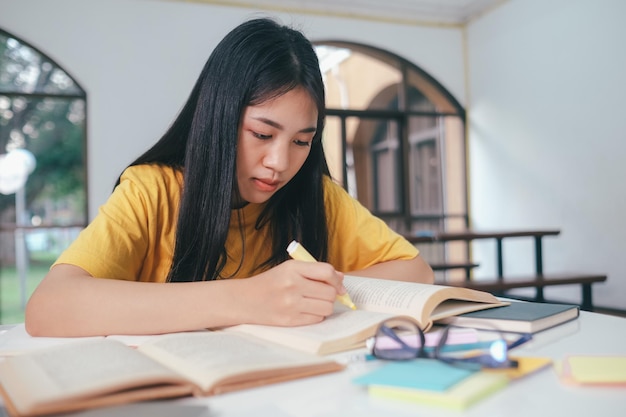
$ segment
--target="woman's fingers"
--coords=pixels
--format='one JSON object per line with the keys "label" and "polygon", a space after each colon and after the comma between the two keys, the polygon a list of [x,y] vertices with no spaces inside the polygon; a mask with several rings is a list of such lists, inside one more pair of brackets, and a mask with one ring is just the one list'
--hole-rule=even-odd
{"label": "woman's fingers", "polygon": [[[246,299],[247,311],[243,313],[249,317],[243,322],[285,326],[295,326],[315,323],[319,322],[332,313],[335,300],[337,295],[342,293],[343,285],[343,274],[337,271],[330,265],[326,263],[289,260],[242,283],[245,288],[239,295]],[[250,315],[253,310],[254,314]]]}
{"label": "woman's fingers", "polygon": [[335,270],[333,266],[327,263],[319,262],[312,262],[292,260],[288,260],[282,264],[286,267],[293,268],[297,274],[311,281],[321,282],[334,287],[337,293],[344,293],[345,291],[343,287],[343,273]]}

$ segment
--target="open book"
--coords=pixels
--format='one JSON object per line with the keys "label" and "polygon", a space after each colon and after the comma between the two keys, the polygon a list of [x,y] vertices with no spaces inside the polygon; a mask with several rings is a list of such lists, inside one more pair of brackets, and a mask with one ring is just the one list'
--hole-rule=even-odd
{"label": "open book", "polygon": [[261,325],[246,324],[225,328],[224,331],[249,334],[294,348],[317,354],[322,355],[363,347],[367,338],[374,335],[379,324],[389,318],[403,316],[417,322],[424,331],[428,331],[435,321],[465,313],[506,305],[510,303],[500,301],[490,293],[459,287],[425,284],[349,276],[344,276],[344,284],[357,308],[356,312],[337,304],[335,313],[318,324],[291,328]]}
{"label": "open book", "polygon": [[198,396],[218,394],[235,390],[341,370],[343,366],[329,359],[297,351],[239,334],[206,331],[155,336],[135,349],[118,340],[104,338],[80,341],[32,351],[19,355],[7,357],[0,362],[0,389],[9,415],[16,417],[37,416],[140,401],[194,395]]}
{"label": "open book", "polygon": [[30,351],[62,345],[82,342],[94,340],[111,339],[117,340],[131,347],[136,347],[141,344],[156,338],[162,337],[162,335],[119,335],[97,336],[69,337],[34,337],[27,333],[24,322],[10,326],[7,330],[0,330],[0,358],[7,356],[12,356],[25,353]]}

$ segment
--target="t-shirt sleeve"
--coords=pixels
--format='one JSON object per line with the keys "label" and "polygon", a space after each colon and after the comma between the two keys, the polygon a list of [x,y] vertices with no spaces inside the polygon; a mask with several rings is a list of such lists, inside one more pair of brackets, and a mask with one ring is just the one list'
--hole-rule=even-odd
{"label": "t-shirt sleeve", "polygon": [[147,249],[150,217],[150,201],[151,195],[146,186],[139,178],[136,171],[128,170],[122,175],[121,181],[105,204],[100,207],[97,215],[91,223],[81,232],[77,238],[61,255],[54,264],[71,264],[81,267],[95,277],[134,280],[138,278]]}
{"label": "t-shirt sleeve", "polygon": [[327,219],[329,226],[329,262],[337,269],[344,272],[360,270],[384,261],[414,259],[419,253],[417,248],[397,233],[388,227],[386,223],[374,215],[357,200],[352,197],[341,187],[330,180],[325,180],[325,196],[327,211]]}

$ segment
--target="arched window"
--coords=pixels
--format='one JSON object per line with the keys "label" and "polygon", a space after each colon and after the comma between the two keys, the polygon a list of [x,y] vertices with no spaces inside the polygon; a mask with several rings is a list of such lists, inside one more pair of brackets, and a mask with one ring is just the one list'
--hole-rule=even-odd
{"label": "arched window", "polygon": [[[435,79],[415,65],[403,58],[384,50],[356,43],[333,41],[318,41],[316,46],[327,92],[328,119],[325,131],[324,144],[333,177],[341,182],[347,190],[372,212],[383,219],[395,230],[403,234],[419,234],[437,231],[452,231],[465,229],[468,225],[468,210],[466,181],[465,112],[456,99]],[[426,259],[431,262],[468,262],[467,246],[461,243],[438,247],[434,244],[421,248]]]}
{"label": "arched window", "polygon": [[87,222],[86,159],[86,93],[71,76],[48,56],[22,40],[0,29],[0,270],[0,321],[7,323],[23,321],[23,308],[28,295],[43,276],[51,264]]}

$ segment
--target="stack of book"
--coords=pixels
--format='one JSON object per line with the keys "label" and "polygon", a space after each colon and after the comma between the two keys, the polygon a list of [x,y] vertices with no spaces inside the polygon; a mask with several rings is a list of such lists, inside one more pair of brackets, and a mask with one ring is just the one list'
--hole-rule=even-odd
{"label": "stack of book", "polygon": [[439,323],[451,324],[457,326],[469,327],[479,329],[497,329],[505,332],[536,333],[579,318],[579,309],[578,305],[547,303],[523,302],[511,302],[509,305],[492,309],[472,312],[442,319]]}

